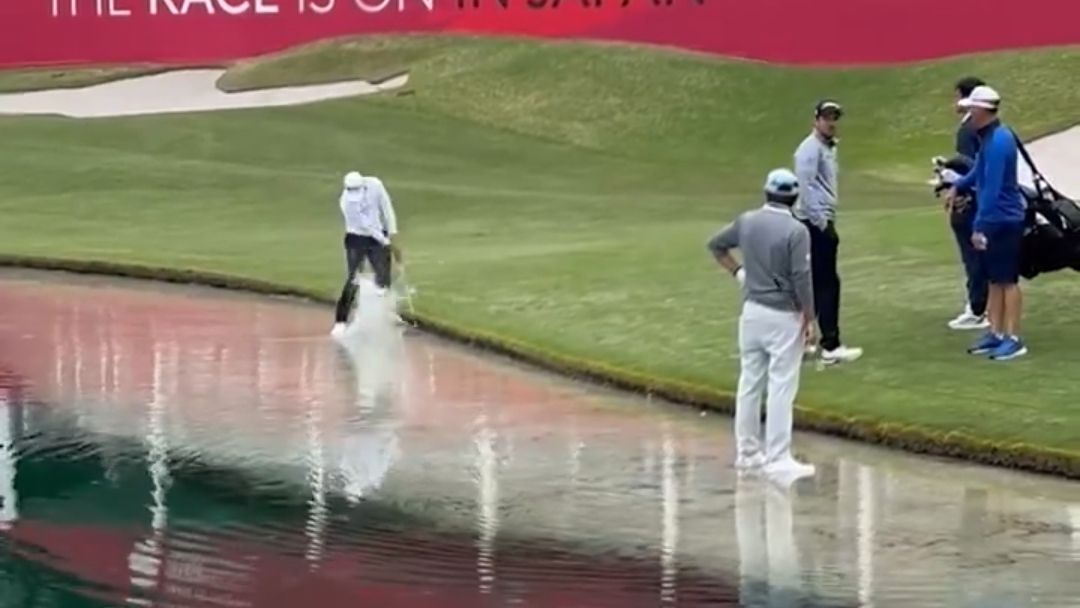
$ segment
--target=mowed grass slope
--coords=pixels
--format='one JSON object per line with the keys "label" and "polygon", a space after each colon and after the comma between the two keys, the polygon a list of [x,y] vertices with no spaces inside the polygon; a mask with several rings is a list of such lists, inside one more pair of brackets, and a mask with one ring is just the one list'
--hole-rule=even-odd
{"label": "mowed grass slope", "polygon": [[830,70],[785,68],[620,46],[461,38],[399,37],[345,41],[245,65],[222,79],[232,90],[336,79],[404,66],[411,70],[410,95],[386,95],[295,108],[83,122],[48,118],[0,118],[4,177],[0,182],[2,252],[141,263],[221,271],[335,293],[343,274],[337,195],[340,176],[352,167],[384,178],[397,204],[418,309],[434,318],[654,376],[731,390],[737,379],[736,319],[739,299],[734,281],[715,268],[703,245],[708,236],[740,211],[759,205],[759,187],[768,168],[791,164],[791,152],[810,127],[810,109],[820,96],[836,96],[849,108],[842,138],[841,220],[842,320],[846,341],[868,349],[858,364],[819,372],[806,366],[800,402],[834,413],[1080,452],[1080,405],[1075,397],[1080,328],[1071,313],[1080,294],[1080,276],[1065,272],[1040,278],[1027,287],[1027,335],[1033,354],[1006,366],[964,355],[972,334],[951,332],[944,325],[962,305],[962,272],[939,205],[924,185],[930,155],[949,152],[955,123],[950,107],[952,81],[972,72],[990,80],[1008,98],[1007,120],[1028,137],[1065,127],[1080,119],[1080,94],[1068,77],[1080,72],[1080,50],[1053,50],[974,57],[885,69]]}

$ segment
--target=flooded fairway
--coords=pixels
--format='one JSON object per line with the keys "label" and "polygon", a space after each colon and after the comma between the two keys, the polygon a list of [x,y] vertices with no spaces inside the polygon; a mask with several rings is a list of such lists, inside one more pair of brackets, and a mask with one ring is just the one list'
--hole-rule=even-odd
{"label": "flooded fairway", "polygon": [[322,306],[210,290],[57,274],[5,271],[0,283],[0,607],[179,606],[189,607],[470,606],[812,606],[991,607],[1080,605],[1080,484],[921,457],[810,435],[796,437],[797,453],[817,466],[817,476],[786,489],[761,479],[740,479],[733,470],[730,419],[574,383],[423,336],[388,330],[354,336],[346,346],[329,339],[332,311]]}

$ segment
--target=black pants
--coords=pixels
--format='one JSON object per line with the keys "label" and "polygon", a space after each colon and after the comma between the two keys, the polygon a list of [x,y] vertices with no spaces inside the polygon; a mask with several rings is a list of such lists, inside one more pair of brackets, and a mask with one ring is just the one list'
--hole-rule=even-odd
{"label": "black pants", "polygon": [[347,322],[353,305],[358,287],[353,282],[355,274],[363,269],[363,265],[365,258],[370,262],[375,275],[375,281],[378,286],[384,288],[389,288],[391,283],[391,252],[389,246],[383,245],[374,238],[349,233],[345,235],[344,242],[346,257],[347,272],[344,285],[336,306],[335,321],[339,323]]}
{"label": "black pants", "polygon": [[951,219],[952,228],[956,238],[965,270],[967,285],[968,302],[974,314],[980,316],[986,313],[988,297],[988,288],[989,284],[979,254],[974,248],[972,241],[974,214],[974,200],[966,210],[954,214]]}
{"label": "black pants", "polygon": [[804,222],[809,230],[811,239],[811,266],[815,304],[821,336],[820,347],[824,350],[834,350],[841,345],[839,322],[839,312],[841,296],[841,282],[837,266],[839,239],[832,221],[824,231],[808,222]]}

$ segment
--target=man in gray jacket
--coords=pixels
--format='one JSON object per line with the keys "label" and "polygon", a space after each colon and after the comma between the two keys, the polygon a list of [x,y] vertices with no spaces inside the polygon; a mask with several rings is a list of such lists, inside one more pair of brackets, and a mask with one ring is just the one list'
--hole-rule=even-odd
{"label": "man in gray jacket", "polygon": [[[812,335],[815,316],[810,255],[810,238],[807,228],[792,216],[791,207],[797,200],[799,184],[795,175],[787,169],[776,169],[769,174],[764,187],[766,201],[763,207],[743,214],[712,237],[707,246],[719,264],[735,276],[742,286],[743,304],[739,327],[741,366],[736,406],[735,429],[737,448],[736,467],[742,470],[763,467],[766,474],[792,480],[814,474],[814,466],[796,462],[791,453],[794,399],[798,390],[802,359],[806,341]],[[761,435],[761,404],[767,391],[766,433]],[[740,247],[744,258],[741,266],[729,251]]]}
{"label": "man in gray jacket", "polygon": [[837,261],[839,240],[835,225],[838,196],[837,124],[844,113],[839,103],[827,99],[816,104],[814,129],[799,145],[794,155],[795,172],[801,185],[800,199],[794,213],[810,230],[814,291],[821,337],[820,347],[822,360],[828,364],[857,360],[862,354],[862,349],[845,347],[841,340],[839,322],[841,287]]}

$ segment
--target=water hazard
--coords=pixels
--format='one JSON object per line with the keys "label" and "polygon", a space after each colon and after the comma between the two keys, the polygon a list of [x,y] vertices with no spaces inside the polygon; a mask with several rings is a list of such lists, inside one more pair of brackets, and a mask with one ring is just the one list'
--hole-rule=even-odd
{"label": "water hazard", "polygon": [[730,419],[582,386],[484,357],[424,336],[386,332],[342,346],[329,338],[330,310],[317,306],[207,290],[9,271],[0,280],[0,607],[182,606],[187,607],[472,606],[1076,606],[1080,597],[1080,484],[926,459],[814,436],[797,437],[798,454],[817,465],[818,476],[787,489],[762,480],[740,480],[731,468]]}

